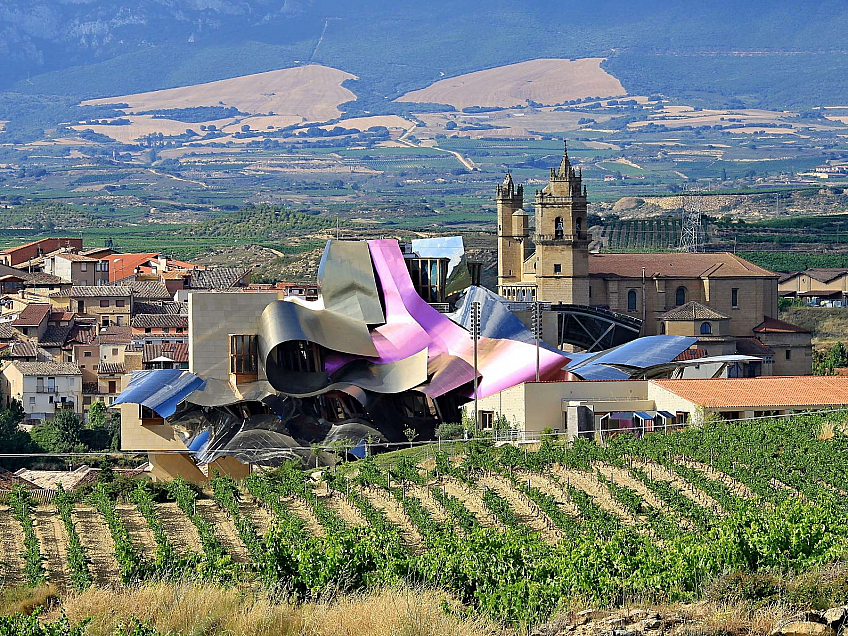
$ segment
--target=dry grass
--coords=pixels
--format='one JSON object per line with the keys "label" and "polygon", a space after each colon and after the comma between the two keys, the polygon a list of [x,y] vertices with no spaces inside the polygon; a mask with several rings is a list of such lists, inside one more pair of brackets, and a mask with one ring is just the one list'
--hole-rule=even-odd
{"label": "dry grass", "polygon": [[819,440],[822,441],[833,439],[835,432],[835,426],[833,422],[824,422],[821,427],[818,437]]}
{"label": "dry grass", "polygon": [[150,584],[119,591],[92,589],[66,599],[62,609],[73,623],[92,616],[87,633],[93,636],[111,636],[116,626],[129,624],[132,617],[148,622],[160,631],[213,636],[288,636],[481,636],[497,633],[495,626],[480,620],[461,620],[445,614],[441,607],[442,596],[435,592],[413,589],[388,589],[367,594],[345,597],[336,601],[298,606],[276,602],[265,593],[185,584]]}
{"label": "dry grass", "polygon": [[272,71],[190,86],[86,101],[82,105],[96,105],[114,103],[128,103],[130,112],[205,106],[231,106],[252,114],[268,114],[272,112],[279,116],[292,117],[307,121],[325,121],[339,116],[338,104],[357,99],[353,93],[341,85],[347,79],[357,79],[353,75],[336,69],[319,65],[309,65]]}
{"label": "dry grass", "polygon": [[564,59],[538,59],[471,73],[438,81],[428,87],[405,94],[396,100],[404,102],[432,102],[450,104],[458,108],[473,106],[507,107],[524,104],[529,100],[548,105],[591,96],[608,97],[625,95],[626,91],[619,80],[599,67],[604,58],[586,58],[572,61]]}
{"label": "dry grass", "polygon": [[17,586],[0,588],[0,615],[11,615],[20,613],[30,615],[37,607],[52,607],[58,603],[58,591],[56,587],[52,585],[44,585],[34,588],[27,586]]}

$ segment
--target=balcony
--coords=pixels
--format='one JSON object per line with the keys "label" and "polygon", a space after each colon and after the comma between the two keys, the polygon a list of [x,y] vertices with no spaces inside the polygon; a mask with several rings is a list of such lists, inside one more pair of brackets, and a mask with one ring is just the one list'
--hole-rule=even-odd
{"label": "balcony", "polygon": [[537,243],[568,242],[588,241],[588,236],[586,232],[580,232],[573,234],[536,234],[533,241]]}

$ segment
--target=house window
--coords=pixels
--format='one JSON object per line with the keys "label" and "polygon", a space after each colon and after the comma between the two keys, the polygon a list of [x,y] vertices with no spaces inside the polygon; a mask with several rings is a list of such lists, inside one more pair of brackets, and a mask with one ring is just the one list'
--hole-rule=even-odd
{"label": "house window", "polygon": [[168,327],[163,327],[162,330],[163,333],[168,333],[170,332],[170,328]]}
{"label": "house window", "polygon": [[590,285],[588,288],[588,296],[590,300],[592,297],[592,288]]}
{"label": "house window", "polygon": [[36,398],[34,396],[30,396],[29,399],[29,405],[31,406],[35,406],[36,402]]}
{"label": "house window", "polygon": [[683,306],[686,302],[687,289],[683,285],[677,288],[675,296],[675,302],[676,306]]}
{"label": "house window", "polygon": [[119,351],[118,348],[112,348],[112,356],[117,356]]}
{"label": "house window", "polygon": [[480,421],[480,425],[481,429],[485,430],[489,430],[493,429],[494,425],[494,411],[480,411],[479,414]]}
{"label": "house window", "polygon": [[113,394],[117,392],[117,385],[115,380],[109,380],[108,383],[108,393]]}
{"label": "house window", "polygon": [[124,316],[122,315],[117,315],[115,318],[117,326],[123,326],[124,324]]}
{"label": "house window", "polygon": [[117,299],[115,302],[115,306],[118,307],[124,307],[125,305],[125,300],[123,299]]}
{"label": "house window", "polygon": [[83,262],[80,265],[80,271],[85,272],[87,271],[87,263]]}
{"label": "house window", "polygon": [[248,374],[257,373],[258,368],[257,359],[257,337],[254,335],[230,335],[230,357],[231,373],[238,374]]}
{"label": "house window", "polygon": [[101,326],[105,328],[109,326],[109,316],[104,314],[101,318]]}
{"label": "house window", "polygon": [[710,335],[711,333],[711,325],[709,322],[705,322],[701,324],[700,329],[700,333],[703,335]]}
{"label": "house window", "polygon": [[90,351],[86,351],[83,353],[83,357],[88,358],[92,356],[92,352]]}
{"label": "house window", "polygon": [[101,299],[99,302],[99,306],[102,308],[109,307],[111,302],[107,299]]}
{"label": "house window", "polygon": [[148,327],[145,327],[144,332],[144,333],[149,334],[152,332],[152,328]]}
{"label": "house window", "polygon": [[785,359],[787,360],[791,360],[791,349],[786,349],[785,352]]}
{"label": "house window", "polygon": [[738,307],[738,288],[732,288],[731,291],[731,304],[732,308],[737,309]]}
{"label": "house window", "polygon": [[555,274],[561,274],[562,272],[562,268],[561,264],[557,263],[553,266],[554,275]]}
{"label": "house window", "polygon": [[627,311],[636,311],[637,300],[637,296],[636,291],[632,289],[628,291],[627,298]]}

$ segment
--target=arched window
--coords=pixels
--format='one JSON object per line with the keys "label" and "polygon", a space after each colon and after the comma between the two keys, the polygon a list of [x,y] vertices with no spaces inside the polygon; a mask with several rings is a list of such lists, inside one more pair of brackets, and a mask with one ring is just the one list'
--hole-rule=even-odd
{"label": "arched window", "polygon": [[680,306],[685,304],[686,302],[687,289],[683,286],[679,286],[676,291],[675,302],[676,306]]}
{"label": "arched window", "polygon": [[711,333],[711,324],[708,322],[704,322],[703,324],[702,322],[700,329],[700,333],[703,335],[710,335]]}
{"label": "arched window", "polygon": [[582,232],[582,219],[578,217],[575,221],[575,231],[579,238],[579,236]]}
{"label": "arched window", "polygon": [[666,332],[666,326],[665,322],[662,322],[660,328],[660,332],[663,336]]}
{"label": "arched window", "polygon": [[564,231],[563,218],[558,216],[555,220],[555,228],[554,235],[555,239],[562,239],[564,235]]}
{"label": "arched window", "polygon": [[628,311],[636,311],[637,299],[636,290],[629,290],[627,296],[627,305]]}

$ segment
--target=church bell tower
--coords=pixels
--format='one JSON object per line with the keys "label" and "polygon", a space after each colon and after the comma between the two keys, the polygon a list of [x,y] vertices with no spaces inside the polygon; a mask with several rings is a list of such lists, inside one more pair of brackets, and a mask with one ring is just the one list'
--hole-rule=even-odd
{"label": "church bell tower", "polygon": [[496,198],[498,221],[498,290],[500,294],[503,286],[521,282],[523,264],[529,236],[528,218],[523,209],[523,185],[515,184],[509,171],[502,182],[497,187]]}
{"label": "church bell tower", "polygon": [[589,305],[588,263],[587,193],[582,181],[582,170],[575,170],[571,164],[566,146],[559,168],[551,169],[549,184],[535,194],[535,230],[537,299],[546,302]]}

